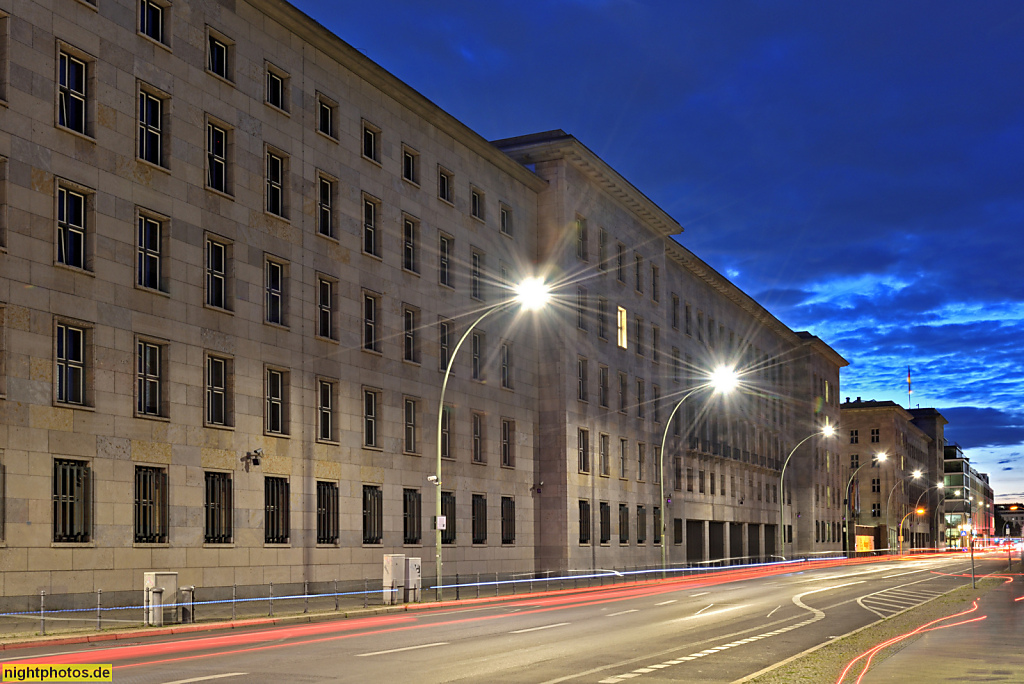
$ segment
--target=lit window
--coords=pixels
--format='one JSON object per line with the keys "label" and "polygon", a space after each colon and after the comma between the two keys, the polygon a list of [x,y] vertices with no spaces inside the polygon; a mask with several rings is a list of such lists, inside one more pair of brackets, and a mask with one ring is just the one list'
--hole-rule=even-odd
{"label": "lit window", "polygon": [[627,349],[628,322],[627,317],[627,310],[623,307],[619,306],[617,309],[617,343],[619,348]]}

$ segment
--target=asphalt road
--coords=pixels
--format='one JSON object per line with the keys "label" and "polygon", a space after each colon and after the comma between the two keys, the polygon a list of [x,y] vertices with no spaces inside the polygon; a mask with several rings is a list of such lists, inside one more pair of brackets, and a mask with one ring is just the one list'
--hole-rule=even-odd
{"label": "asphalt road", "polygon": [[[146,684],[328,682],[581,682],[611,684],[624,681],[659,682],[679,681],[732,682],[819,644],[970,582],[970,560],[959,555],[934,558],[875,562],[769,575],[751,575],[726,582],[710,579],[614,586],[523,597],[498,602],[256,629],[124,642],[19,651],[2,660],[75,663],[113,663],[115,682]],[[1005,569],[1005,560],[995,556],[978,558],[978,574]]]}

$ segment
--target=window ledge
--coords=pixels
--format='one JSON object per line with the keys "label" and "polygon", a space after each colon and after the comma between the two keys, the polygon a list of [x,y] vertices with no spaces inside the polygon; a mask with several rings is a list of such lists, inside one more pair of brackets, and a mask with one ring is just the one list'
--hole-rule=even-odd
{"label": "window ledge", "polygon": [[325,343],[336,344],[334,345],[340,344],[340,340],[332,337],[326,337],[319,335],[315,335],[315,339]]}
{"label": "window ledge", "polygon": [[336,235],[323,233],[317,230],[316,234],[321,238],[327,240],[336,244],[340,244],[340,239]]}
{"label": "window ledge", "polygon": [[234,315],[234,311],[230,309],[216,306],[203,302],[203,308],[209,310],[233,316]]}
{"label": "window ledge", "polygon": [[[421,274],[417,271],[413,270],[403,267],[402,270],[404,273],[412,275],[416,277],[420,277]],[[4,248],[0,247],[0,251]]]}
{"label": "window ledge", "polygon": [[265,100],[264,103],[267,107],[276,112],[290,118],[290,112],[283,108],[269,102]]}
{"label": "window ledge", "polygon": [[79,274],[94,278],[96,277],[95,272],[84,268],[81,268],[60,263],[55,261],[53,265],[57,268]]}
{"label": "window ledge", "polygon": [[215,424],[204,422],[203,427],[210,429],[226,431],[234,431],[235,427],[232,425],[223,425]]}
{"label": "window ledge", "polygon": [[317,128],[316,131],[319,135],[328,140],[335,143],[339,143],[339,138],[328,134]]}
{"label": "window ledge", "polygon": [[315,544],[315,548],[320,549],[336,549],[340,547],[340,543],[337,542],[333,543],[323,543],[319,542]]}
{"label": "window ledge", "polygon": [[50,548],[96,548],[96,543],[91,541],[89,542],[50,542]]}
{"label": "window ledge", "polygon": [[279,542],[264,542],[263,548],[293,548],[290,542],[281,543]]}
{"label": "window ledge", "polygon": [[418,189],[420,189],[421,188],[420,183],[414,180],[407,178],[403,175],[402,179],[404,182]]}
{"label": "window ledge", "polygon": [[504,469],[511,470],[515,470],[515,465],[511,465],[503,464],[500,467]]}
{"label": "window ledge", "polygon": [[94,412],[96,411],[95,407],[83,404],[77,404],[57,401],[58,400],[53,400],[53,407],[60,408],[78,410],[89,412]]}
{"label": "window ledge", "polygon": [[211,76],[229,86],[235,87],[235,82],[207,68],[205,70],[207,74]]}
{"label": "window ledge", "polygon": [[481,224],[486,224],[486,220],[483,216],[479,216],[471,214],[471,218]]}
{"label": "window ledge", "polygon": [[281,432],[273,432],[265,430],[263,432],[264,436],[273,438],[282,439],[289,439],[291,435],[289,433]]}
{"label": "window ledge", "polygon": [[136,161],[142,165],[143,167],[148,168],[169,174],[171,173],[171,169],[163,164],[159,164],[152,162],[140,157],[136,157]]}
{"label": "window ledge", "polygon": [[[161,41],[157,40],[146,34],[141,31],[137,31],[137,35],[141,37],[147,41],[165,50],[170,53],[172,52],[171,47]],[[164,26],[164,30],[166,31],[167,26]]]}
{"label": "window ledge", "polygon": [[223,549],[231,548],[235,548],[235,542],[205,542],[202,544],[202,548]]}
{"label": "window ledge", "polygon": [[166,416],[160,415],[156,415],[140,413],[136,411],[133,416],[138,419],[148,420],[160,422],[170,422],[170,418]]}
{"label": "window ledge", "polygon": [[138,290],[150,293],[166,298],[170,299],[171,296],[169,292],[160,289],[156,289],[141,285],[136,282],[134,288]]}
{"label": "window ledge", "polygon": [[79,4],[83,5],[94,11],[98,12],[98,8],[96,4],[87,0],[78,0]]}
{"label": "window ledge", "polygon": [[363,250],[362,249],[362,254],[378,261],[383,262],[383,257],[379,254],[377,254]]}
{"label": "window ledge", "polygon": [[363,444],[362,449],[372,451],[383,452],[383,447],[378,446],[374,445],[369,445]]}
{"label": "window ledge", "polygon": [[315,443],[335,446],[339,446],[341,444],[340,441],[332,440],[328,440],[316,438]]}
{"label": "window ledge", "polygon": [[361,158],[382,169],[382,164],[380,160],[367,156],[364,153]]}
{"label": "window ledge", "polygon": [[63,126],[58,123],[55,123],[55,128],[92,143],[96,143],[96,140],[94,136]]}
{"label": "window ledge", "polygon": [[282,222],[286,224],[291,224],[290,218],[282,214],[277,214],[264,208],[264,215],[276,221]]}
{"label": "window ledge", "polygon": [[209,185],[205,185],[205,189],[209,192],[226,199],[232,201],[236,200],[234,196],[226,191],[217,189]]}
{"label": "window ledge", "polygon": [[135,548],[169,548],[171,543],[167,542],[133,542],[132,547]]}
{"label": "window ledge", "polygon": [[263,324],[269,327],[278,329],[286,332],[290,331],[290,327],[282,323],[278,323],[264,320]]}

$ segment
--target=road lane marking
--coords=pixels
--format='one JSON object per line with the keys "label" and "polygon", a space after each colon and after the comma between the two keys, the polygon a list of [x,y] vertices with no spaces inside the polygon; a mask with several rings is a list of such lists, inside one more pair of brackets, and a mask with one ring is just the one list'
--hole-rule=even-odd
{"label": "road lane marking", "polygon": [[771,618],[772,615],[781,608],[781,604],[780,606],[778,606],[769,613],[766,617],[766,619],[769,618]]}
{"label": "road lane marking", "polygon": [[880,579],[887,579],[912,574],[924,572],[928,571],[927,567],[926,569],[913,570],[886,576],[884,576]]}
{"label": "road lane marking", "polygon": [[614,613],[608,614],[607,617],[613,617],[630,613],[634,612],[638,612],[638,609],[631,609],[627,610]]}
{"label": "road lane marking", "polygon": [[695,614],[695,615],[699,615],[713,606],[715,604],[710,604],[696,613]]}
{"label": "road lane marking", "polygon": [[568,625],[571,623],[565,622],[562,623],[552,624],[530,628],[515,630],[508,633],[513,634],[518,634],[531,632],[553,628]]}
{"label": "road lane marking", "polygon": [[413,646],[366,653],[356,654],[356,657],[364,657],[388,654],[394,653],[421,649],[445,645],[448,645],[448,642],[435,642]]}
{"label": "road lane marking", "polygon": [[711,592],[701,592],[699,593],[698,593],[690,595],[690,597],[698,597],[709,594]]}
{"label": "road lane marking", "polygon": [[657,606],[662,606],[671,604],[676,602],[678,600],[672,599],[674,600],[669,600],[665,601],[655,604]]}
{"label": "road lane marking", "polygon": [[207,676],[176,680],[164,683],[165,684],[187,684],[195,682],[205,681],[229,677],[246,676],[248,673],[235,672],[237,673],[224,673]]}

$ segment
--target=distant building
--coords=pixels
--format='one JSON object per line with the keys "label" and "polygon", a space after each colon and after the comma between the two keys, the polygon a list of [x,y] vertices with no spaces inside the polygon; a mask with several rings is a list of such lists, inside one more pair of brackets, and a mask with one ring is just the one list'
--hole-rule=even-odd
{"label": "distant building", "polygon": [[996,536],[1006,536],[1020,538],[1024,532],[1024,503],[1017,502],[1008,504],[995,504],[994,508],[995,512],[995,532]]}
{"label": "distant building", "polygon": [[958,444],[953,444],[945,446],[944,455],[945,508],[946,526],[946,547],[963,547],[972,532],[975,538],[986,539],[1003,532],[995,529],[995,511],[994,494],[987,474],[979,472],[972,466]]}

